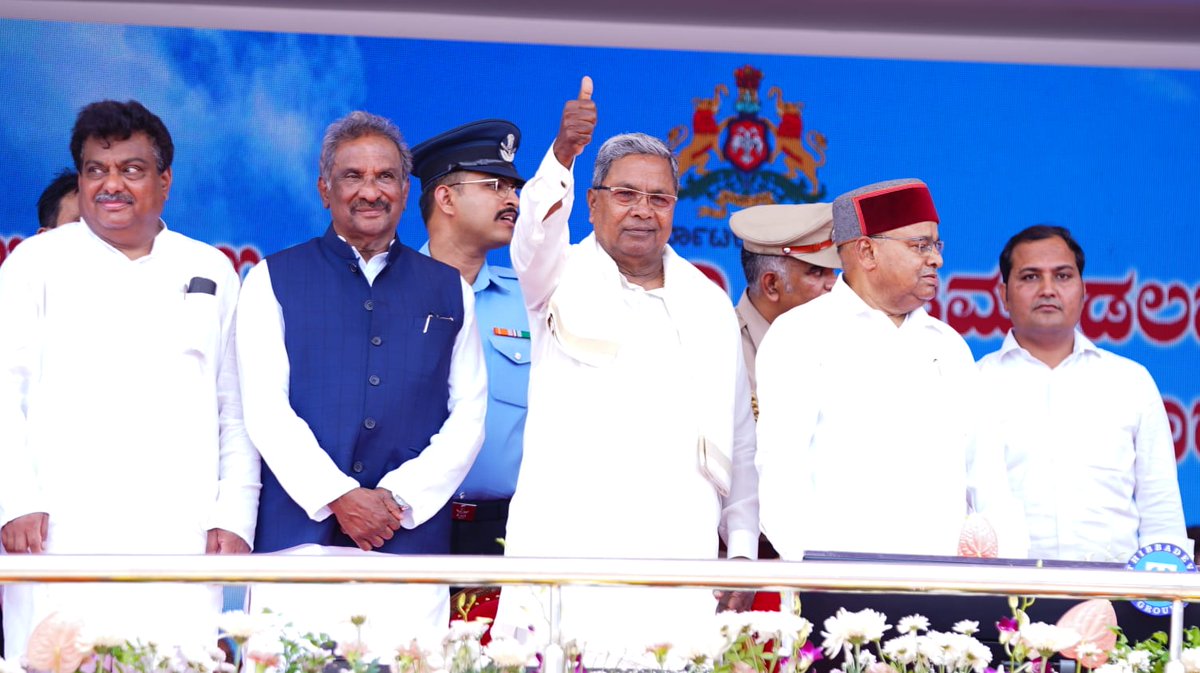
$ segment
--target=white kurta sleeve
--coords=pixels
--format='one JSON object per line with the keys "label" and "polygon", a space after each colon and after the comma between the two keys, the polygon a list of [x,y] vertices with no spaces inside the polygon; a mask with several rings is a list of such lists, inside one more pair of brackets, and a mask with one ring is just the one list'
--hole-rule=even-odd
{"label": "white kurta sleeve", "polygon": [[1014,495],[1009,483],[1004,443],[997,418],[998,405],[991,402],[993,393],[985,390],[982,377],[972,368],[969,385],[962,386],[958,393],[959,409],[956,414],[967,420],[964,426],[969,433],[967,451],[967,497],[969,511],[977,512],[986,518],[996,532],[999,556],[1003,558],[1025,558],[1029,554],[1030,540],[1024,505]]}
{"label": "white kurta sleeve", "polygon": [[1190,554],[1193,550],[1191,541],[1187,536],[1182,507],[1172,435],[1160,393],[1150,374],[1139,366],[1136,397],[1141,403],[1138,426],[1134,429],[1135,479],[1133,498],[1138,517],[1138,545],[1143,546],[1148,544],[1169,542],[1181,547]]}
{"label": "white kurta sleeve", "polygon": [[37,279],[38,268],[17,250],[0,267],[0,315],[4,316],[4,326],[0,330],[0,526],[29,513],[47,511],[36,477],[35,460],[27,441],[27,413],[30,388],[40,366],[39,327],[43,309],[39,298],[44,294]]}
{"label": "white kurta sleeve", "polygon": [[221,302],[221,346],[223,351],[218,368],[216,384],[219,420],[219,444],[220,448],[218,494],[207,528],[220,528],[236,533],[252,546],[254,541],[259,497],[261,489],[261,460],[247,433],[244,423],[236,351],[235,333],[239,278],[231,269],[222,281]]}
{"label": "white kurta sleeve", "polygon": [[759,533],[759,479],[755,464],[756,430],[751,401],[751,389],[743,355],[739,347],[736,356],[736,382],[735,386],[732,464],[732,478],[729,496],[724,499],[720,531],[726,543],[729,557],[757,558]]}
{"label": "white kurta sleeve", "polygon": [[[521,190],[519,215],[510,249],[510,257],[520,283],[527,308],[533,313],[543,310],[557,285],[566,261],[566,254],[570,241],[568,221],[573,204],[574,186],[572,170],[562,166],[555,156],[552,146],[543,159],[535,175]],[[561,206],[551,214],[551,209],[560,202]]]}
{"label": "white kurta sleeve", "polygon": [[474,313],[474,295],[470,286],[460,278],[463,295],[464,319],[454,342],[449,377],[448,417],[420,455],[407,461],[381,479],[378,486],[387,489],[404,500],[410,507],[404,514],[402,525],[411,529],[425,522],[441,509],[468,473],[483,443],[487,392],[486,370]]}
{"label": "white kurta sleeve", "polygon": [[799,343],[798,335],[784,315],[773,324],[760,345],[756,360],[759,412],[755,463],[759,478],[759,514],[762,529],[783,560],[802,560],[805,549],[804,519],[818,515],[812,508],[812,489],[813,467],[808,457],[821,406],[818,396],[825,391],[812,383],[812,369],[806,369],[801,361],[807,347]]}
{"label": "white kurta sleeve", "polygon": [[251,440],[290,497],[298,503],[314,521],[321,521],[332,514],[328,504],[360,485],[356,480],[342,472],[318,443],[309,425],[294,412],[289,399],[290,365],[284,341],[284,325],[282,311],[273,291],[267,262],[263,261],[250,270],[243,285],[236,317],[236,358],[240,380],[245,427]]}

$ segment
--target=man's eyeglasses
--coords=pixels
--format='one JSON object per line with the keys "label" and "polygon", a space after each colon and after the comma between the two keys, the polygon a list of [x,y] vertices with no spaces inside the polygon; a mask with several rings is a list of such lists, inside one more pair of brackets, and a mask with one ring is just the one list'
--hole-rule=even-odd
{"label": "man's eyeglasses", "polygon": [[448,184],[449,187],[468,184],[477,184],[486,185],[496,193],[497,197],[502,199],[507,197],[511,193],[518,190],[518,187],[512,182],[498,178],[468,180]]}
{"label": "man's eyeglasses", "polygon": [[910,247],[923,256],[930,256],[935,250],[939,255],[943,252],[945,245],[945,241],[940,239],[934,240],[928,237],[894,237],[883,235],[872,235],[868,238],[877,239],[889,240],[913,243]]}
{"label": "man's eyeglasses", "polygon": [[657,210],[666,210],[672,207],[679,197],[675,195],[659,193],[649,193],[626,187],[613,187],[601,185],[592,188],[599,190],[608,191],[616,203],[624,207],[631,207],[635,205],[645,197],[650,208]]}

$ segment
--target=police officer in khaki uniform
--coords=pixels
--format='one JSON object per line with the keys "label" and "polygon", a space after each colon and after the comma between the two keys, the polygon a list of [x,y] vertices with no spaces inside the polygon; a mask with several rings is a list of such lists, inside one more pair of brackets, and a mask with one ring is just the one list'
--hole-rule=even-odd
{"label": "police officer in khaki uniform", "polygon": [[756,206],[734,213],[730,220],[731,229],[743,242],[741,259],[747,283],[747,287],[735,308],[741,328],[744,352],[752,390],[756,388],[755,355],[768,327],[779,315],[831,290],[841,265],[832,237],[832,209],[829,203],[777,204]]}

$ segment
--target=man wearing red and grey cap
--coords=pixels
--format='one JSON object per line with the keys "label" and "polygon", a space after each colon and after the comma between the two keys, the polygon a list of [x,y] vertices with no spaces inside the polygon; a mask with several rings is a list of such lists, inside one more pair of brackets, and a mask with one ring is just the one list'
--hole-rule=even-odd
{"label": "man wearing red and grey cap", "polygon": [[778,316],[831,290],[841,263],[832,241],[832,207],[829,203],[777,204],[756,206],[736,212],[730,218],[730,228],[743,242],[741,261],[748,286],[735,308],[741,328],[743,349],[752,391],[756,386],[755,359],[758,348],[769,326]]}
{"label": "man wearing red and grey cap", "polygon": [[758,455],[762,528],[784,559],[800,559],[809,550],[954,555],[969,512],[980,511],[996,530],[1002,556],[1024,556],[1028,543],[1022,523],[1010,513],[1015,510],[998,448],[975,437],[976,375],[970,350],[954,329],[925,313],[924,304],[936,297],[943,249],[937,212],[926,184],[908,178],[869,185],[838,197],[833,204],[833,236],[844,270],[831,292],[781,316],[771,327],[758,353]]}

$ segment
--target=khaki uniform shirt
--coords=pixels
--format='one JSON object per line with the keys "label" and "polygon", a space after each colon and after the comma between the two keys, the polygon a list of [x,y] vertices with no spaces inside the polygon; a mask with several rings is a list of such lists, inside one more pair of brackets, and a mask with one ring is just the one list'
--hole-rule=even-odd
{"label": "khaki uniform shirt", "polygon": [[743,352],[750,381],[751,392],[756,391],[755,361],[757,350],[770,324],[759,312],[748,298],[748,295],[745,290],[735,308],[739,323],[741,333]]}

